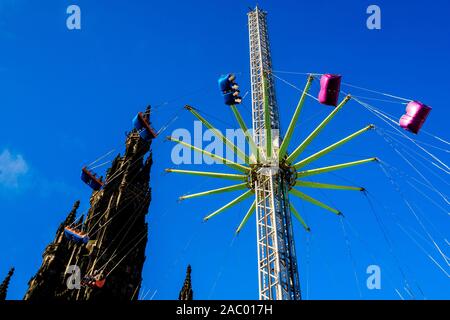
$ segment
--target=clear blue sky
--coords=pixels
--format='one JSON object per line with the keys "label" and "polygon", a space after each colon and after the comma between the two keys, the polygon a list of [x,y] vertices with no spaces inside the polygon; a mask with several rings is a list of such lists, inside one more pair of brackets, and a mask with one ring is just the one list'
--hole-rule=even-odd
{"label": "clear blue sky", "polygon": [[[151,116],[155,127],[162,127],[186,102],[222,119],[210,119],[222,129],[235,122],[216,89],[216,79],[222,72],[236,72],[243,91],[249,90],[247,11],[256,4],[252,1],[123,1],[51,0],[47,1],[1,0],[0,5],[0,157],[3,167],[10,169],[0,179],[0,207],[2,240],[0,244],[0,278],[12,264],[17,268],[7,297],[21,300],[27,288],[27,282],[40,266],[43,249],[53,238],[57,227],[77,199],[81,200],[81,211],[87,209],[90,190],[79,181],[80,167],[112,149],[123,151],[124,132],[129,130],[132,116],[148,104],[156,105],[180,97]],[[424,101],[434,107],[424,129],[448,139],[449,37],[448,17],[450,10],[449,1],[375,1],[382,9],[382,30],[371,31],[366,28],[366,8],[372,1],[259,1],[260,6],[269,12],[269,26],[275,70],[342,73],[347,82]],[[395,287],[407,298],[399,265],[418,298],[450,298],[449,280],[397,225],[390,211],[395,213],[420,245],[450,272],[449,268],[424,236],[423,231],[376,164],[364,166],[321,177],[321,181],[349,184],[342,177],[366,187],[380,201],[375,205],[393,241],[394,257],[390,252],[367,201],[363,194],[340,191],[310,194],[339,208],[359,236],[346,225],[355,267],[349,255],[339,218],[330,213],[295,200],[298,208],[313,229],[309,242],[300,224],[294,226],[303,296],[312,299],[355,299],[359,297],[355,279],[356,272],[363,299],[398,299]],[[226,185],[221,182],[164,174],[162,169],[172,166],[170,158],[171,144],[158,139],[153,145],[154,161],[151,178],[153,197],[149,214],[149,239],[143,277],[143,290],[156,299],[177,299],[188,262],[193,266],[193,285],[196,299],[257,299],[256,241],[254,218],[231,246],[234,230],[245,213],[248,203],[226,212],[205,224],[201,223],[203,216],[232,199],[232,195],[176,203],[177,197],[183,194]],[[324,165],[376,156],[417,177],[410,167],[398,157],[376,133],[371,132],[321,160]],[[416,185],[444,209],[439,209],[402,180],[400,184],[419,211],[436,241],[448,253],[449,249],[443,240],[449,234],[448,205],[422,185]],[[323,147],[370,123],[383,124],[356,103],[350,103],[315,142],[310,151]],[[278,81],[277,89],[282,126],[285,130],[298,98],[298,92]],[[365,287],[366,267],[371,264],[381,265],[383,289],[370,291]],[[79,5],[82,12],[82,30],[70,32],[66,27],[66,8],[71,4]],[[320,111],[322,117],[332,109],[309,100],[301,119],[306,120]],[[434,169],[436,176],[427,170],[423,172],[444,194],[449,190],[445,174]],[[300,141],[321,119],[316,117],[299,125],[293,140]],[[193,116],[185,112],[171,128],[192,128]],[[379,108],[399,117],[403,112],[403,105],[378,103]],[[303,88],[304,76],[283,76]],[[248,99],[241,108],[246,121],[251,124]],[[436,154],[447,162],[449,154],[435,149]],[[422,134],[419,139],[436,145],[436,141]],[[392,210],[382,209],[383,204]]]}

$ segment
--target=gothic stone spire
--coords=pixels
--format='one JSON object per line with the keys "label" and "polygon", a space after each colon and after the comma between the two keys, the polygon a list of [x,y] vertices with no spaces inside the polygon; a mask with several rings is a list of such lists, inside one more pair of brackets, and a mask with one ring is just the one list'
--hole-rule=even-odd
{"label": "gothic stone spire", "polygon": [[193,293],[191,281],[191,267],[192,266],[188,265],[185,279],[184,284],[180,292],[179,296],[179,300],[193,300]]}
{"label": "gothic stone spire", "polygon": [[[119,155],[115,158],[111,166],[107,171],[106,183],[101,190],[93,192],[90,199],[90,207],[84,225],[90,239],[88,245],[76,245],[66,240],[62,233],[49,247],[44,255],[44,262],[36,275],[30,282],[30,287],[25,298],[29,299],[96,300],[124,300],[137,299],[142,279],[141,275],[145,257],[145,250],[147,239],[147,224],[145,220],[151,199],[150,178],[150,172],[152,161],[150,150],[151,142],[143,141],[135,129],[126,135],[126,148],[123,156]],[[64,274],[68,265],[76,265],[79,269],[82,277],[91,275],[97,271],[107,276],[105,284],[101,290],[88,288],[74,289],[67,289],[66,282],[71,274]],[[75,217],[69,216],[65,224],[73,223]],[[145,117],[149,121],[150,109],[147,109]]]}
{"label": "gothic stone spire", "polygon": [[64,227],[73,224],[81,201],[76,201],[66,218],[59,226],[54,240],[46,248],[43,254],[43,260],[40,268],[34,277],[31,278],[29,282],[29,287],[24,298],[26,300],[51,300],[57,298],[57,292],[65,289],[65,283],[63,283],[63,276],[71,253],[70,249],[75,246],[64,237]]}
{"label": "gothic stone spire", "polygon": [[61,223],[57,231],[57,236],[56,238],[63,233],[65,225],[66,226],[68,226],[74,223],[76,216],[78,208],[79,208],[80,202],[78,199],[73,205],[72,209],[69,213],[64,221],[64,222]]}
{"label": "gothic stone spire", "polygon": [[6,300],[7,292],[10,281],[13,274],[15,270],[13,266],[9,271],[7,275],[3,281],[0,285],[0,301]]}

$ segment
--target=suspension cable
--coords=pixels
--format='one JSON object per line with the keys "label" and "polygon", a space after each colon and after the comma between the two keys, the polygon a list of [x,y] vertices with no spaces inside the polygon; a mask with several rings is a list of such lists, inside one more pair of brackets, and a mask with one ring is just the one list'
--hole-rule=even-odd
{"label": "suspension cable", "polygon": [[86,166],[87,168],[88,166],[88,168],[96,163],[101,160],[108,156],[116,150],[114,149],[111,150],[97,159]]}
{"label": "suspension cable", "polygon": [[448,266],[450,266],[450,264],[447,258],[426,227],[409,202],[405,197],[399,186],[395,181],[393,178],[387,171],[382,164],[381,162],[380,164],[380,168],[381,166],[382,170],[388,178],[391,183],[399,194],[411,213],[412,213],[416,220],[419,224],[425,233],[431,241]]}
{"label": "suspension cable", "polygon": [[[384,140],[390,144],[394,142],[404,148],[404,149],[401,150],[406,150],[413,153],[424,160],[428,162],[430,162],[430,160],[413,149],[409,147],[408,146],[397,139],[388,134],[382,130],[376,133],[378,133],[383,136]],[[431,163],[437,168],[445,173],[450,174],[450,171],[448,171],[437,164],[435,162],[431,161]],[[427,165],[423,164],[422,164],[425,168],[445,183],[447,181],[443,179],[432,171]],[[379,128],[376,129],[379,130]]]}
{"label": "suspension cable", "polygon": [[359,277],[358,279],[357,271],[356,262],[352,253],[352,251],[350,243],[346,229],[343,220],[344,218],[341,214],[339,217],[345,240],[349,257],[351,261],[353,268],[356,285],[360,299],[363,299],[362,294],[360,286]]}
{"label": "suspension cable", "polygon": [[139,245],[141,241],[147,237],[147,236],[145,233],[140,239],[127,253],[122,259],[120,259],[118,263],[109,271],[105,277],[105,278],[109,276],[120,264],[137,246],[138,245]]}
{"label": "suspension cable", "polygon": [[389,251],[395,262],[403,279],[403,281],[407,289],[407,293],[410,294],[411,298],[415,300],[415,296],[413,293],[405,272],[402,267],[399,259],[397,255],[394,250],[393,242],[390,238],[388,230],[386,227],[377,211],[376,211],[373,203],[369,197],[370,193],[366,190],[365,196],[370,208],[373,215],[382,234],[385,241],[388,246]]}
{"label": "suspension cable", "polygon": [[[353,225],[351,224],[349,219],[343,219],[344,223],[346,223],[350,230],[366,249],[366,250],[373,261],[382,261],[379,258],[371,248],[367,242],[361,237],[359,233]],[[393,281],[392,276],[389,272],[387,272],[388,276],[388,280],[394,289],[395,292],[399,295],[400,299],[404,300],[404,298],[403,297],[395,286]]]}
{"label": "suspension cable", "polygon": [[[389,123],[384,119],[381,119],[385,122],[398,132],[404,137],[413,143],[420,149],[426,153],[432,158],[437,161],[442,165],[448,170],[450,170],[450,167],[449,167],[442,161],[432,153],[427,150],[421,146],[412,139],[411,138],[396,127]],[[366,103],[362,103],[359,99],[353,99],[357,102],[373,113],[379,113],[379,111],[374,110],[371,106]],[[390,121],[395,123],[396,124],[398,123],[390,118]],[[387,116],[384,117],[388,118]]]}
{"label": "suspension cable", "polygon": [[213,283],[208,296],[208,299],[212,299],[211,298],[215,291],[217,285],[222,275],[224,268],[228,261],[231,250],[236,238],[236,235],[234,234],[229,246],[226,251],[225,255],[223,259],[223,263],[222,263],[218,273]]}
{"label": "suspension cable", "polygon": [[342,82],[343,85],[354,88],[362,90],[369,92],[378,94],[396,99],[401,100],[408,102],[414,101],[411,99],[409,99],[401,97],[386,93],[369,89],[362,87],[354,85],[348,83]]}

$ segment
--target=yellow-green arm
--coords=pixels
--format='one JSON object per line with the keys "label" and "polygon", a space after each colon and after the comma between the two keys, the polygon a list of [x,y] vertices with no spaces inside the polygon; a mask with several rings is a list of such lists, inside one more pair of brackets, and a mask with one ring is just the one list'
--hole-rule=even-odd
{"label": "yellow-green arm", "polygon": [[246,180],[247,176],[246,175],[236,174],[227,174],[223,173],[211,172],[198,171],[188,170],[172,169],[168,168],[170,169],[165,169],[166,172],[171,173],[176,173],[194,175],[208,177],[225,179],[232,180]]}
{"label": "yellow-green arm", "polygon": [[290,203],[290,207],[291,211],[297,219],[302,225],[306,231],[310,232],[311,230],[307,224],[305,223],[304,219],[303,219],[295,208],[292,203]]}
{"label": "yellow-green arm", "polygon": [[170,136],[166,138],[170,141],[171,141],[175,142],[189,148],[197,152],[205,155],[213,159],[217,159],[218,160],[222,163],[229,167],[242,172],[245,173],[250,171],[250,169],[249,168],[224,158],[202,149],[194,146],[185,142]]}
{"label": "yellow-green arm", "polygon": [[362,187],[347,186],[331,184],[314,182],[297,180],[295,186],[311,188],[322,189],[344,190],[358,191],[362,191],[366,190]]}
{"label": "yellow-green arm", "polygon": [[288,162],[292,163],[300,154],[314,139],[325,127],[336,115],[342,108],[351,98],[350,94],[344,98],[344,100],[317,126],[310,134],[294,151],[288,158]]}
{"label": "yellow-green arm", "polygon": [[253,190],[249,190],[240,196],[236,198],[230,202],[214,212],[204,218],[204,221],[206,221],[215,216],[230,208],[239,203],[243,201],[252,195]]}
{"label": "yellow-green arm", "polygon": [[254,141],[252,136],[250,134],[248,128],[245,123],[243,119],[236,106],[231,104],[231,108],[235,116],[235,117],[244,133],[245,137],[249,144],[251,150],[257,160],[260,159],[259,151]]}
{"label": "yellow-green arm", "polygon": [[193,107],[186,105],[185,108],[189,111],[198,119],[209,129],[220,139],[222,140],[227,147],[231,150],[243,161],[248,164],[249,163],[249,159],[247,155],[232,142],[224,136],[223,136],[221,132],[214,127],[193,108]]}
{"label": "yellow-green arm", "polygon": [[316,160],[336,149],[346,143],[357,137],[363,133],[374,128],[374,125],[369,125],[364,128],[335,143],[308,157],[300,161],[294,165],[295,169],[299,169]]}
{"label": "yellow-green arm", "polygon": [[338,210],[331,207],[301,192],[295,189],[290,189],[292,190],[289,192],[298,197],[315,205],[332,212],[336,214],[337,215],[341,215],[342,213]]}
{"label": "yellow-green arm", "polygon": [[247,212],[239,226],[236,231],[236,234],[238,234],[242,229],[245,225],[255,210],[256,206],[256,199],[252,204],[248,211]]}
{"label": "yellow-green arm", "polygon": [[311,86],[312,82],[314,78],[311,74],[308,78],[307,82],[299,101],[287,130],[285,137],[283,139],[279,152],[279,159],[282,159],[285,155],[293,134],[296,125],[302,108],[304,104],[307,94]]}
{"label": "yellow-green arm", "polygon": [[240,183],[242,184],[238,184],[226,187],[210,190],[193,194],[191,194],[179,197],[179,200],[191,199],[192,198],[222,193],[227,192],[235,191],[239,190],[243,190],[247,188],[247,183]]}
{"label": "yellow-green arm", "polygon": [[297,178],[305,177],[334,171],[354,166],[371,162],[378,161],[378,158],[373,157],[375,158],[370,158],[352,162],[344,163],[336,165],[330,166],[314,169],[301,171],[297,173]]}

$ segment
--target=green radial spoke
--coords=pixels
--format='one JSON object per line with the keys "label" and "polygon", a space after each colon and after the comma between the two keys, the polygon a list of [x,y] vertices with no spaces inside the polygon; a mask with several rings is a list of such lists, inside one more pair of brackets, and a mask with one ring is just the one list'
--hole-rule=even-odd
{"label": "green radial spoke", "polygon": [[236,106],[231,104],[231,108],[235,116],[235,117],[244,133],[246,139],[254,156],[256,157],[256,161],[259,161],[260,158],[259,151],[254,141],[252,136],[250,134],[248,128],[245,123],[243,119]]}
{"label": "green radial spoke", "polygon": [[250,169],[249,168],[229,160],[221,157],[212,153],[199,148],[180,140],[170,136],[167,139],[174,142],[178,143],[191,149],[197,152],[205,155],[213,159],[216,159],[220,161],[227,166],[234,169],[245,173],[250,171]]}
{"label": "green radial spoke", "polygon": [[249,163],[249,159],[247,155],[232,142],[224,136],[223,136],[221,132],[214,127],[204,118],[192,107],[187,105],[184,107],[189,111],[198,119],[209,129],[220,139],[222,140],[227,147],[231,150],[243,161],[248,164]]}
{"label": "green radial spoke", "polygon": [[288,158],[287,160],[292,163],[304,150],[314,139],[325,127],[336,115],[342,108],[351,98],[351,96],[347,95],[341,103],[325,118],[295,150],[294,151]]}
{"label": "green radial spoke", "polygon": [[239,190],[243,190],[247,188],[247,183],[240,183],[242,184],[238,184],[226,187],[210,190],[193,194],[191,194],[179,197],[179,200],[183,200],[198,197],[209,195],[217,194],[227,192],[235,191]]}
{"label": "green radial spoke", "polygon": [[267,78],[264,73],[263,78],[263,85],[264,107],[264,114],[265,126],[266,152],[266,156],[267,160],[271,159],[272,155],[272,131],[271,118],[269,102],[268,91],[268,83]]}
{"label": "green radial spoke", "polygon": [[282,143],[280,147],[279,155],[279,159],[282,159],[285,155],[290,142],[299,117],[301,111],[303,106],[308,92],[311,86],[312,82],[314,78],[311,74],[308,78],[307,82],[299,101],[286,133]]}
{"label": "green radial spoke", "polygon": [[251,196],[253,192],[253,190],[248,190],[248,191],[241,195],[222,207],[204,218],[204,221],[206,221],[215,216],[230,208],[239,203],[243,201]]}
{"label": "green radial spoke", "polygon": [[219,178],[231,180],[246,180],[247,176],[246,175],[236,174],[229,174],[212,172],[196,171],[189,170],[169,169],[165,169],[166,172],[170,172],[177,173],[193,175],[209,177],[215,178]]}
{"label": "green radial spoke", "polygon": [[325,189],[342,190],[361,191],[366,190],[362,187],[347,186],[322,183],[315,182],[303,181],[298,180],[295,185],[295,186],[302,187],[312,188]]}
{"label": "green radial spoke", "polygon": [[295,189],[290,189],[292,190],[289,192],[298,197],[315,205],[332,212],[338,215],[341,215],[342,213],[340,211],[333,208],[299,191]]}
{"label": "green radial spoke", "polygon": [[252,215],[255,210],[256,206],[256,199],[252,204],[248,211],[247,212],[239,226],[236,231],[236,234],[238,234],[242,229],[244,227],[248,220]]}
{"label": "green radial spoke", "polygon": [[292,212],[297,219],[302,225],[306,231],[310,232],[311,230],[307,224],[305,222],[291,202],[290,205],[291,212]]}
{"label": "green radial spoke", "polygon": [[314,169],[309,170],[301,171],[297,173],[297,178],[305,177],[334,171],[342,169],[349,167],[367,163],[370,162],[378,161],[378,158],[373,157],[375,158],[370,158],[362,160],[351,162],[336,165],[325,167]]}
{"label": "green radial spoke", "polygon": [[318,159],[336,149],[346,143],[357,137],[363,133],[374,128],[374,125],[369,125],[364,128],[335,143],[308,157],[300,161],[294,165],[295,169],[299,169],[304,166]]}

